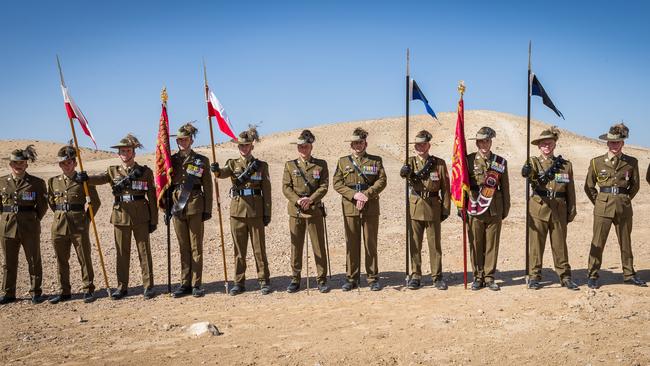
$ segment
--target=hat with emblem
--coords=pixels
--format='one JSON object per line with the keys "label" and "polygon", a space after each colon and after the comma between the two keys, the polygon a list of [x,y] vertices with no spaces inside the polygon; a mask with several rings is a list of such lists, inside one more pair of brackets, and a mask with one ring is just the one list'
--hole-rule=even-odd
{"label": "hat with emblem", "polygon": [[346,142],[352,142],[363,141],[367,140],[368,132],[362,128],[358,127],[353,131],[352,135],[349,140],[346,140]]}
{"label": "hat with emblem", "polygon": [[130,133],[120,140],[118,144],[111,146],[111,148],[115,148],[118,149],[124,147],[138,148],[142,148],[143,146],[139,141],[133,134]]}
{"label": "hat with emblem", "polygon": [[186,123],[184,125],[180,126],[176,135],[172,135],[169,137],[184,138],[190,138],[194,139],[194,138],[198,132],[198,130],[193,124],[194,121]]}
{"label": "hat with emblem", "polygon": [[240,145],[252,144],[255,142],[259,142],[260,140],[256,125],[249,125],[249,129],[240,133],[238,137],[234,142],[235,142]]}
{"label": "hat with emblem", "polygon": [[70,144],[68,144],[59,149],[57,153],[57,158],[59,162],[63,162],[68,160],[72,160],[76,159],[77,153],[76,154],[76,149]]}
{"label": "hat with emblem", "polygon": [[470,138],[467,139],[471,140],[477,140],[492,139],[496,137],[496,133],[492,128],[485,126],[480,128],[476,134],[476,137]]}
{"label": "hat with emblem", "polygon": [[432,137],[431,133],[425,130],[422,130],[417,133],[413,142],[410,142],[410,144],[426,143],[431,141]]}
{"label": "hat with emblem", "polygon": [[29,161],[33,162],[37,159],[37,154],[34,145],[29,144],[25,149],[16,149],[11,152],[9,160],[12,161]]}
{"label": "hat with emblem", "polygon": [[625,140],[629,135],[629,127],[625,126],[623,122],[611,126],[608,133],[600,135],[599,139],[607,141],[613,141],[613,142]]}
{"label": "hat with emblem", "polygon": [[307,144],[311,144],[315,141],[315,137],[311,131],[309,130],[303,130],[296,140],[290,143],[293,144],[300,145]]}
{"label": "hat with emblem", "polygon": [[548,139],[552,139],[556,141],[559,139],[560,133],[559,128],[558,130],[557,126],[553,126],[548,129],[543,130],[538,137],[532,140],[531,143],[533,145],[539,145],[539,143],[543,141]]}

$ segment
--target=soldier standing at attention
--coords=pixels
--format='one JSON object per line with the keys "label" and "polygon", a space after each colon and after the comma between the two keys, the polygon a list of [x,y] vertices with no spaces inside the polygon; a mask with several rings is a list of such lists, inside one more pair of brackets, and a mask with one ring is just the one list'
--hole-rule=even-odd
{"label": "soldier standing at attention", "polygon": [[471,258],[474,278],[471,289],[476,290],[486,287],[494,291],[501,290],[495,281],[495,277],[502,220],[507,217],[510,207],[509,183],[506,159],[491,152],[492,139],[496,137],[496,133],[491,127],[481,127],[474,138],[468,138],[476,141],[477,151],[466,156],[469,169],[470,187],[469,201],[467,205],[467,213],[469,217],[469,224],[468,237],[470,242]]}
{"label": "soldier standing at attention", "polygon": [[379,282],[377,247],[377,241],[380,211],[379,196],[386,186],[387,180],[381,157],[366,153],[368,132],[361,128],[356,128],[349,140],[352,154],[339,158],[333,180],[333,187],[341,196],[346,242],[346,255],[347,281],[342,287],[342,291],[349,291],[359,286],[360,278],[360,262],[361,242],[363,236],[365,247],[365,263],[368,283],[372,291],[380,291],[382,288]]}
{"label": "soldier standing at attention", "polygon": [[[76,156],[76,149],[72,146],[68,145],[63,147],[58,151],[57,156],[62,174],[48,179],[48,202],[50,207],[54,212],[54,217],[51,229],[52,241],[57,262],[60,291],[58,295],[51,297],[48,301],[53,304],[71,299],[71,289],[69,267],[70,251],[72,245],[74,247],[81,269],[83,285],[83,302],[88,303],[95,301],[94,292],[95,288],[89,234],[90,217],[86,210],[86,198],[82,181],[89,179],[85,172],[77,173],[75,169],[77,165]],[[94,186],[89,186],[90,202],[95,214],[100,206],[99,194]]]}
{"label": "soldier standing at attention", "polygon": [[297,145],[299,158],[285,162],[283,178],[283,193],[288,200],[287,208],[290,217],[289,226],[291,238],[291,254],[292,280],[286,291],[293,294],[300,289],[302,262],[302,255],[305,238],[305,231],[308,230],[312,245],[317,269],[317,278],[318,288],[321,293],[330,292],[327,283],[327,258],[323,217],[324,207],[321,201],[328,191],[329,177],[327,164],[325,160],[315,158],[311,154],[315,137],[310,130],[304,130],[293,144]]}
{"label": "soldier standing at attention", "polygon": [[266,295],[271,293],[270,276],[266,252],[265,237],[265,227],[271,222],[271,187],[268,164],[252,156],[252,152],[254,147],[253,143],[259,141],[259,136],[255,128],[251,127],[250,129],[241,133],[236,141],[240,154],[240,158],[227,160],[223,169],[216,163],[211,164],[211,171],[215,173],[217,177],[223,179],[230,178],[232,184],[231,191],[230,221],[231,233],[234,244],[235,266],[235,283],[228,293],[232,296],[245,292],[246,257],[249,235],[254,254],[261,294]]}
{"label": "soldier standing at attention", "polygon": [[450,186],[446,163],[441,159],[429,154],[432,136],[427,130],[421,130],[415,137],[414,143],[417,156],[410,157],[408,161],[400,170],[400,176],[409,180],[409,207],[411,220],[410,243],[411,266],[412,270],[407,288],[414,290],[421,287],[421,254],[423,238],[426,229],[430,258],[431,273],[434,286],[439,290],[446,290],[447,286],[442,277],[441,224],[450,214]]}
{"label": "soldier standing at attention", "polygon": [[2,201],[2,212],[0,216],[0,242],[4,259],[2,289],[3,295],[0,299],[0,305],[15,302],[16,283],[17,275],[19,250],[22,245],[26,257],[30,276],[30,289],[31,301],[34,305],[42,302],[46,299],[42,295],[42,267],[40,249],[40,222],[47,210],[47,191],[45,181],[27,173],[28,161],[32,162],[36,160],[37,155],[32,144],[23,149],[17,149],[11,152],[9,160],[10,174],[0,177],[0,193]]}
{"label": "soldier standing at attention", "polygon": [[176,298],[191,294],[195,297],[202,297],[205,291],[201,289],[202,281],[204,221],[209,220],[212,214],[213,184],[208,170],[209,166],[208,158],[197,153],[191,148],[198,131],[190,122],[179,128],[176,139],[179,148],[178,152],[172,155],[172,167],[173,201],[172,212],[173,222],[179,245],[181,262],[181,286],[171,294]]}
{"label": "soldier standing at attention", "polygon": [[588,288],[598,289],[598,272],[602,263],[602,254],[612,224],[614,225],[620,246],[624,280],[625,283],[643,287],[647,286],[645,282],[637,276],[633,266],[633,257],[631,241],[631,235],[633,220],[632,200],[638,192],[640,187],[640,179],[637,159],[623,153],[624,140],[629,136],[629,130],[622,122],[611,127],[608,133],[598,136],[602,140],[607,141],[608,153],[591,159],[584,188],[588,197],[594,205],[593,237],[591,243],[588,265]]}
{"label": "soldier standing at attention", "polygon": [[579,290],[577,284],[572,281],[566,240],[567,234],[567,224],[573,221],[576,215],[576,203],[574,179],[571,162],[559,156],[555,157],[554,152],[560,132],[555,126],[541,132],[539,137],[531,141],[532,145],[538,146],[541,156],[533,157],[522,167],[522,177],[529,177],[532,187],[533,194],[529,199],[529,213],[531,217],[528,228],[530,240],[529,273],[530,278],[528,288],[536,290],[541,288],[541,275],[545,245],[549,232],[554,265],[562,286],[570,290]]}
{"label": "soldier standing at attention", "polygon": [[150,243],[150,233],[156,230],[158,219],[158,213],[156,195],[153,174],[152,170],[146,166],[142,166],[135,162],[135,149],[143,146],[134,135],[128,134],[111,148],[118,149],[119,158],[123,161],[121,165],[109,166],[106,172],[99,175],[89,177],[90,185],[110,184],[114,195],[114,203],[110,221],[114,226],[114,234],[116,246],[116,267],[118,287],[112,294],[113,300],[119,300],[128,294],[129,275],[131,244],[131,235],[135,238],[141,269],[145,300],[155,297],[152,258]]}

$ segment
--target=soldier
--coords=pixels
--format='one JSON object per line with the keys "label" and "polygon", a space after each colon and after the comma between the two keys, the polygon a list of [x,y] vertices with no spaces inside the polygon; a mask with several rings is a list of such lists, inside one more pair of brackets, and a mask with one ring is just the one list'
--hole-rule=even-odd
{"label": "soldier", "polygon": [[240,158],[227,160],[223,169],[216,163],[211,164],[211,170],[221,179],[231,178],[232,186],[230,192],[231,197],[230,216],[231,235],[234,243],[235,269],[236,273],[234,286],[230,289],[229,294],[233,296],[243,293],[245,289],[246,257],[249,235],[254,253],[261,294],[266,295],[271,293],[270,278],[265,242],[265,227],[271,222],[271,188],[268,164],[252,156],[254,147],[253,143],[259,141],[259,136],[255,128],[251,127],[250,129],[241,133],[236,141],[240,154]]}
{"label": "soldier", "polygon": [[305,232],[307,228],[311,239],[317,270],[318,289],[322,293],[330,292],[327,283],[327,256],[324,225],[324,206],[322,200],[328,190],[329,176],[327,164],[325,160],[314,158],[311,154],[315,137],[310,130],[304,130],[293,144],[297,144],[298,159],[290,160],[285,163],[283,178],[283,193],[288,200],[287,209],[290,217],[289,226],[291,238],[291,256],[292,280],[286,291],[290,293],[297,292],[300,288],[302,261],[302,255],[305,237]]}
{"label": "soldier", "polygon": [[414,290],[421,287],[421,255],[422,245],[425,229],[429,248],[431,273],[434,286],[439,290],[447,290],[447,285],[442,277],[441,222],[448,218],[450,211],[450,186],[446,163],[441,159],[429,154],[432,136],[428,131],[422,130],[416,135],[414,143],[417,156],[410,157],[408,161],[400,170],[400,176],[409,180],[410,240],[411,267],[412,267],[408,288]]}
{"label": "soldier", "polygon": [[201,288],[202,280],[204,221],[210,220],[212,211],[213,187],[211,178],[208,171],[209,163],[208,158],[197,153],[191,148],[198,131],[190,122],[179,128],[176,141],[180,150],[172,156],[172,166],[173,202],[172,211],[174,228],[178,239],[181,261],[181,286],[171,294],[176,298],[191,294],[195,297],[202,297],[205,291]]}
{"label": "soldier", "polygon": [[487,286],[490,290],[496,291],[500,289],[494,278],[496,270],[499,242],[502,220],[507,217],[510,207],[509,183],[506,159],[491,152],[492,139],[496,137],[496,133],[491,127],[483,127],[478,130],[475,138],[468,138],[475,141],[478,151],[467,156],[467,161],[469,169],[470,191],[467,213],[469,217],[469,224],[468,237],[470,242],[471,258],[474,278],[471,289],[475,291]]}
{"label": "soldier", "polygon": [[541,132],[539,137],[531,141],[531,145],[537,145],[541,153],[540,157],[533,157],[522,167],[522,177],[529,177],[532,188],[532,195],[529,199],[529,213],[531,217],[528,228],[530,240],[529,273],[530,278],[528,288],[536,290],[541,288],[541,276],[544,250],[547,236],[550,232],[551,248],[556,272],[559,276],[561,285],[570,290],[579,290],[577,284],[572,281],[566,240],[567,234],[567,224],[573,221],[576,215],[576,203],[574,179],[571,162],[559,156],[555,157],[554,152],[560,132],[555,126]]}
{"label": "soldier", "polygon": [[[62,174],[48,179],[48,204],[54,212],[54,217],[51,228],[52,241],[57,262],[60,293],[49,299],[50,303],[54,304],[71,299],[71,289],[69,269],[70,249],[74,247],[81,269],[83,285],[83,299],[86,304],[95,301],[94,292],[95,288],[89,234],[90,217],[85,206],[86,200],[83,183],[87,178],[86,173],[77,173],[75,169],[77,165],[76,156],[76,149],[72,146],[68,145],[61,148],[57,154]],[[100,205],[100,200],[96,188],[90,185],[89,190],[91,204],[95,215]]]}
{"label": "soldier", "polygon": [[588,197],[594,205],[593,237],[591,243],[588,265],[588,288],[595,289],[599,288],[598,277],[598,272],[601,266],[603,250],[612,224],[614,224],[620,247],[624,279],[624,283],[645,287],[646,283],[636,275],[633,265],[633,256],[631,242],[631,234],[633,223],[633,213],[631,201],[639,191],[640,185],[640,179],[637,159],[622,153],[624,141],[628,136],[629,130],[622,122],[611,127],[608,133],[598,136],[602,140],[607,141],[608,152],[591,160],[586,179],[584,189]]}
{"label": "soldier", "polygon": [[346,255],[347,281],[342,287],[342,291],[349,291],[359,286],[360,279],[361,241],[363,236],[365,247],[365,261],[368,283],[372,291],[380,291],[382,288],[379,282],[379,276],[377,252],[377,240],[380,210],[379,195],[386,187],[387,179],[381,157],[366,153],[368,132],[361,128],[356,128],[349,140],[352,154],[339,158],[333,180],[333,187],[341,196],[346,242]]}
{"label": "soldier", "polygon": [[26,257],[30,276],[30,289],[31,301],[34,305],[42,302],[46,299],[42,295],[42,269],[40,249],[40,222],[47,210],[47,191],[45,181],[27,173],[28,163],[36,160],[37,154],[32,144],[23,149],[16,149],[10,154],[9,163],[11,173],[0,178],[0,193],[2,200],[2,212],[0,216],[0,242],[4,258],[2,290],[4,294],[0,299],[0,304],[6,304],[15,301],[16,284],[19,250],[22,245]]}
{"label": "soldier", "polygon": [[152,170],[146,166],[142,166],[135,162],[135,149],[143,146],[134,135],[128,134],[111,148],[118,149],[119,158],[123,161],[121,165],[109,166],[106,172],[89,178],[89,183],[93,185],[110,183],[114,197],[114,203],[110,221],[114,226],[114,233],[116,248],[116,267],[118,287],[112,294],[112,299],[119,300],[128,294],[129,273],[131,245],[131,235],[135,238],[141,269],[145,300],[155,297],[152,258],[149,235],[156,230],[158,219],[158,212],[155,188]]}

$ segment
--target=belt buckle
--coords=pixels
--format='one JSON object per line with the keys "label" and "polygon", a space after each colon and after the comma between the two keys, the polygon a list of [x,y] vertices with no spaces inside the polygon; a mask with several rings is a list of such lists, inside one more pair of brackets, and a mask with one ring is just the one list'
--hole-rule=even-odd
{"label": "belt buckle", "polygon": [[121,196],[122,198],[122,202],[129,202],[133,201],[133,196],[131,195],[123,195]]}
{"label": "belt buckle", "polygon": [[553,200],[556,196],[556,192],[552,190],[547,190],[547,198],[552,198]]}
{"label": "belt buckle", "polygon": [[244,188],[242,191],[244,196],[252,196],[253,194],[253,189],[249,188]]}
{"label": "belt buckle", "polygon": [[357,192],[361,192],[361,185],[362,184],[358,183],[356,184],[355,185],[355,189]]}
{"label": "belt buckle", "polygon": [[19,207],[18,205],[14,205],[10,207],[12,207],[12,212],[14,213],[18,213],[19,211]]}
{"label": "belt buckle", "polygon": [[67,212],[70,211],[70,205],[67,203],[65,203],[62,205],[63,211]]}
{"label": "belt buckle", "polygon": [[619,194],[619,187],[611,187],[611,193],[617,195],[615,194]]}

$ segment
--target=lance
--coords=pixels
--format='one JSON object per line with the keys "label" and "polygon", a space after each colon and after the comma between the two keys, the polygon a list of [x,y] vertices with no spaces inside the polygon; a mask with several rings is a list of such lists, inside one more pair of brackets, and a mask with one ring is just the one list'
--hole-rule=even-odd
{"label": "lance", "polygon": [[[409,267],[410,257],[409,253],[410,249],[410,229],[411,227],[409,193],[409,184],[408,179],[405,179],[405,216],[406,220],[405,231],[405,281],[407,287],[410,277],[410,272]],[[409,67],[410,55],[409,50],[407,47],[406,60],[406,107],[405,130],[405,164],[408,164],[409,156],[409,115],[410,93],[410,82]]]}
{"label": "lance", "polygon": [[[101,266],[106,288],[109,298],[112,298],[111,293],[111,289],[109,284],[99,237],[94,218],[94,211],[90,197],[88,184],[85,180],[83,183],[84,194],[85,194],[88,211],[92,226]],[[73,120],[73,118],[69,117],[69,121],[75,147],[77,159],[78,161],[80,170],[84,171],[81,155],[81,151],[79,147]],[[62,87],[66,87],[60,62],[58,55],[56,57],[59,74]]]}
{"label": "lance", "polygon": [[[527,85],[528,89],[527,98],[527,128],[526,151],[526,163],[530,162],[530,139],[531,117],[531,79],[532,75],[531,66],[531,57],[532,41],[529,41],[528,58],[528,72]],[[525,281],[527,285],[529,282],[529,232],[528,228],[530,227],[529,201],[530,191],[530,180],[528,176],[526,178],[525,201],[526,222],[525,237]]]}
{"label": "lance", "polygon": [[[217,205],[220,235],[220,240],[224,274],[225,292],[228,293],[229,284],[228,277],[226,259],[224,237],[223,222],[221,210],[221,201],[218,180],[215,173],[213,173],[213,182],[215,193],[215,197]],[[207,117],[210,131],[212,157],[212,161],[216,163],[216,155],[214,139],[212,120],[209,112]],[[209,103],[209,89],[207,81],[207,72],[205,62],[204,60],[203,63],[204,82],[206,103]]]}
{"label": "lance", "polygon": [[[464,288],[467,289],[467,231],[467,218],[466,207],[467,201],[464,196],[466,191],[461,192],[462,202],[462,210],[463,232],[463,265],[464,273],[463,271]],[[462,103],[463,100],[463,96],[466,89],[464,82],[460,81],[458,86],[458,90],[460,94],[460,99]],[[463,108],[463,139],[464,137],[464,106]],[[465,145],[464,139],[461,143]],[[464,155],[461,159],[466,159]],[[464,147],[464,153],[466,150]]]}

